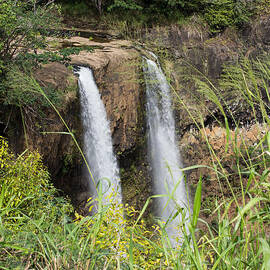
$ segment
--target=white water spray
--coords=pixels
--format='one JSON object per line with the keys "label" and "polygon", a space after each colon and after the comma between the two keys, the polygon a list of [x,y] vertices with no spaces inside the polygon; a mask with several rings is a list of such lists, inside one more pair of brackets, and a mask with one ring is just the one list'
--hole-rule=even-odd
{"label": "white water spray", "polygon": [[[187,194],[183,175],[179,167],[182,166],[179,152],[175,137],[175,123],[172,110],[172,105],[170,93],[170,88],[160,66],[153,61],[145,58],[144,73],[146,85],[147,107],[148,141],[148,147],[150,162],[152,169],[154,190],[155,194],[165,194],[169,196],[158,198],[156,201],[156,215],[164,222],[170,220],[166,227],[166,231],[173,244],[178,242],[177,238],[180,238],[178,226],[185,220],[189,219]],[[186,214],[185,219],[180,213],[174,220],[173,217],[181,207]]]}
{"label": "white water spray", "polygon": [[89,179],[90,187],[93,197],[96,197],[97,193],[97,185],[101,180],[102,186],[103,198],[108,197],[114,190],[116,194],[117,203],[121,203],[121,190],[118,165],[113,152],[112,142],[109,124],[108,120],[107,120],[105,108],[98,89],[94,80],[92,72],[89,68],[83,67],[79,67],[79,71],[75,72],[79,75],[79,84],[81,108],[81,114],[84,131],[84,152],[92,174],[94,179]]}

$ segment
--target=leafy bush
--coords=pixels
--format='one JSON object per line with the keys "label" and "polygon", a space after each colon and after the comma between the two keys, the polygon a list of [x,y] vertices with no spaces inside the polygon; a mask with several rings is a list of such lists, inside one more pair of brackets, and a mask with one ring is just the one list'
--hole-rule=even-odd
{"label": "leafy bush", "polygon": [[77,16],[89,15],[89,7],[86,3],[86,1],[60,1],[65,3],[62,3],[62,8],[63,12],[70,15]]}
{"label": "leafy bush", "polygon": [[[9,150],[7,142],[3,137],[0,137],[0,232],[1,236],[0,241],[0,269],[21,269],[21,266],[28,264],[27,257],[32,256],[39,260],[45,255],[40,255],[40,249],[45,248],[48,235],[52,235],[57,236],[58,242],[62,235],[62,226],[70,220],[69,215],[73,209],[69,202],[62,198],[56,198],[56,189],[49,183],[49,174],[42,163],[40,153],[26,151],[17,157]],[[34,269],[39,263],[32,261]]]}
{"label": "leafy bush", "polygon": [[[41,89],[31,73],[32,72],[26,70],[22,71],[19,67],[14,65],[10,65],[6,72],[6,77],[0,85],[0,99],[4,105],[14,105],[20,107],[31,107],[35,112],[42,107],[48,107],[49,104],[41,93]],[[45,93],[55,105],[59,105],[61,98],[63,94],[59,91],[55,91],[55,89],[49,87],[44,89]]]}
{"label": "leafy bush", "polygon": [[110,11],[113,9],[118,9],[135,10],[142,10],[143,8],[143,7],[135,2],[136,1],[130,0],[114,0],[113,4],[108,7],[107,10]]}
{"label": "leafy bush", "polygon": [[4,215],[17,220],[19,216],[25,215],[34,217],[43,213],[47,201],[53,200],[53,195],[56,191],[49,182],[49,173],[43,165],[41,159],[39,152],[32,152],[26,151],[17,157],[8,149],[8,145],[6,141],[3,137],[0,137],[0,184],[1,188],[0,207]]}
{"label": "leafy bush", "polygon": [[26,62],[28,65],[35,66],[41,64],[46,64],[50,62],[59,62],[65,64],[69,63],[71,60],[70,56],[75,54],[77,55],[82,51],[93,52],[93,47],[85,45],[84,46],[78,47],[69,47],[61,49],[55,52],[53,51],[46,51],[42,53],[34,54],[36,53],[30,53],[18,54],[18,56],[14,59],[17,64],[22,65],[26,65]]}
{"label": "leafy bush", "polygon": [[206,8],[204,13],[204,17],[208,23],[212,32],[219,32],[225,28],[231,26],[240,26],[244,23],[247,22],[252,13],[251,8],[245,1],[223,0],[213,0],[215,1],[210,1],[206,3]]}
{"label": "leafy bush", "polygon": [[257,1],[257,3],[255,7],[256,14],[261,16],[262,15],[266,14],[269,15],[270,13],[270,1],[268,0],[259,0],[261,1]]}
{"label": "leafy bush", "polygon": [[250,19],[254,14],[267,13],[269,9],[269,0],[250,1],[242,0],[237,1],[233,0],[190,0],[134,0],[111,0],[107,1],[101,0],[82,0],[75,3],[71,2],[68,5],[71,12],[75,9],[77,5],[86,6],[86,4],[93,4],[92,9],[90,5],[86,9],[82,9],[82,12],[93,12],[93,8],[97,8],[102,16],[106,25],[106,17],[109,22],[112,15],[116,24],[115,20],[129,25],[130,29],[135,28],[136,32],[136,26],[132,27],[133,24],[142,25],[163,24],[163,23],[167,24],[171,22],[176,22],[183,17],[187,18],[195,13],[203,18],[209,25],[212,32],[215,33],[222,31],[227,27],[240,27]]}
{"label": "leafy bush", "polygon": [[1,0],[0,3],[0,54],[0,61],[8,61],[19,51],[26,52],[32,49],[36,49],[45,46],[45,36],[48,32],[50,28],[58,27],[60,17],[59,14],[60,12],[59,7],[53,4],[39,5],[37,0],[29,1],[25,1],[21,0],[17,1],[9,0]]}
{"label": "leafy bush", "polygon": [[[75,223],[81,224],[83,231],[82,238],[88,241],[88,247],[92,253],[91,257],[93,262],[97,261],[96,267],[102,267],[105,261],[110,261],[110,265],[116,267],[118,262],[123,265],[127,265],[132,261],[136,267],[140,267],[144,269],[153,269],[162,265],[165,267],[169,262],[165,259],[161,241],[160,243],[155,241],[161,237],[161,232],[159,227],[155,225],[149,231],[146,227],[146,223],[142,220],[136,224],[134,217],[139,214],[133,207],[120,205],[113,202],[115,199],[110,201],[109,205],[102,206],[99,210],[97,214],[90,219],[86,219],[76,214],[77,219]],[[102,260],[98,261],[98,257],[103,256]],[[130,246],[132,242],[132,247]]]}

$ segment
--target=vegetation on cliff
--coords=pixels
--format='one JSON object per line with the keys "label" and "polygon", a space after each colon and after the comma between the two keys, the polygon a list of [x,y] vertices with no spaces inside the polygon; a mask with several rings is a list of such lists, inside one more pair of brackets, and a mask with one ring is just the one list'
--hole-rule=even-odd
{"label": "vegetation on cliff", "polygon": [[189,16],[196,14],[200,16],[205,23],[209,25],[212,32],[214,33],[222,31],[227,27],[240,27],[249,21],[251,17],[259,13],[265,12],[269,12],[269,0],[250,1],[242,0],[238,1],[230,0],[216,0],[212,1],[206,0],[145,0],[112,0],[108,1],[96,0],[83,0],[75,2],[67,0],[59,0],[62,4],[65,13],[81,17],[86,17],[90,14],[96,18],[96,22],[92,21],[93,25],[100,20],[106,25],[115,24],[118,20],[118,27],[121,27],[121,22],[125,24],[130,31],[139,28],[159,24],[167,24],[171,22],[182,24]]}
{"label": "vegetation on cliff", "polygon": [[60,23],[60,11],[58,6],[51,4],[39,5],[37,1],[27,0],[29,1],[23,1],[1,0],[0,3],[0,64],[1,62],[0,68],[2,69],[4,64],[6,64],[14,58],[19,52],[23,54],[31,50],[36,50],[40,48],[44,48],[46,45],[45,37],[49,34],[50,29],[55,28]]}
{"label": "vegetation on cliff", "polygon": [[[61,20],[60,6],[55,4],[54,1],[40,1],[30,0],[24,1],[0,0],[0,95],[1,111],[0,123],[5,123],[7,128],[9,121],[6,122],[6,114],[18,113],[26,133],[26,123],[28,119],[31,124],[31,128],[28,125],[28,130],[34,127],[40,127],[39,121],[45,118],[46,111],[50,107],[49,102],[45,99],[40,90],[41,89],[35,79],[35,72],[43,65],[53,62],[58,62],[68,66],[71,60],[70,56],[74,54],[78,54],[82,51],[92,52],[93,48],[89,46],[59,48],[55,49],[49,48],[48,39],[49,36],[59,36],[58,32]],[[67,82],[65,89],[51,84],[42,84],[42,89],[51,102],[56,106],[64,109],[67,102],[65,96],[69,94],[69,98],[76,95],[76,84]],[[25,133],[25,140],[27,141],[27,136]],[[73,94],[68,93],[73,91]]]}
{"label": "vegetation on cliff", "polygon": [[[44,49],[46,46],[46,36],[49,34],[50,28],[54,28],[58,26],[60,22],[60,11],[58,6],[49,3],[41,5],[36,1],[23,1],[1,0],[0,3],[0,84],[0,102],[6,105],[10,104],[22,107],[28,104],[33,105],[34,102],[40,98],[39,95],[35,95],[35,91],[28,84],[23,82],[24,77],[23,72],[29,73],[33,69],[34,63],[30,58],[25,57],[30,50],[34,54],[36,54],[38,49]],[[16,76],[22,73],[22,76]],[[20,77],[22,81],[19,80]]]}

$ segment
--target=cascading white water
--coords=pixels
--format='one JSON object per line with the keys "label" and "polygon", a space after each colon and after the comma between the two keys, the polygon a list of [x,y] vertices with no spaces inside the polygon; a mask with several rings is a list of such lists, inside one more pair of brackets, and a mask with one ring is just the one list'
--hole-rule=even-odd
{"label": "cascading white water", "polygon": [[145,58],[144,73],[146,85],[147,109],[148,139],[148,147],[150,162],[152,168],[153,180],[153,185],[155,194],[165,194],[169,196],[158,198],[156,201],[156,215],[163,221],[172,220],[167,225],[166,230],[170,239],[174,244],[179,241],[175,239],[181,237],[177,228],[182,222],[182,217],[180,213],[174,220],[173,217],[179,207],[183,209],[186,214],[185,219],[189,219],[187,194],[185,184],[182,173],[180,169],[181,165],[180,155],[175,137],[175,123],[172,110],[172,105],[170,92],[170,88],[160,66],[153,61]]}
{"label": "cascading white water", "polygon": [[84,152],[95,182],[95,184],[91,178],[89,181],[91,191],[94,198],[97,194],[97,184],[100,180],[102,184],[103,199],[112,194],[112,190],[116,192],[116,196],[117,202],[121,203],[121,190],[118,165],[113,152],[112,142],[109,124],[108,120],[107,120],[105,108],[91,70],[85,67],[79,67],[79,70],[75,72],[80,76],[78,81],[79,85],[81,108],[81,114],[84,131]]}

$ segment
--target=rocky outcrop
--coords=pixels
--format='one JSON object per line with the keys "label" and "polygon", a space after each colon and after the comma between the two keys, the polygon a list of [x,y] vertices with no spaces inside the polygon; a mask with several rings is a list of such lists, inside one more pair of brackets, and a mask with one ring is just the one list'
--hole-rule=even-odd
{"label": "rocky outcrop", "polygon": [[110,121],[113,140],[116,151],[119,155],[124,152],[130,151],[137,146],[139,140],[143,133],[142,117],[143,97],[144,94],[141,85],[141,58],[138,52],[131,47],[132,43],[125,41],[113,41],[106,43],[99,43],[90,41],[87,39],[77,37],[70,40],[81,46],[85,45],[97,47],[92,53],[82,51],[79,55],[72,55],[71,64],[88,66],[92,69],[104,103],[106,108],[107,116]]}
{"label": "rocky outcrop", "polygon": [[256,19],[254,22],[244,29],[242,35],[248,47],[252,48],[253,49],[249,52],[254,51],[252,52],[258,51],[258,49],[262,50],[266,50],[269,49],[270,43],[270,19],[269,15],[263,15]]}

